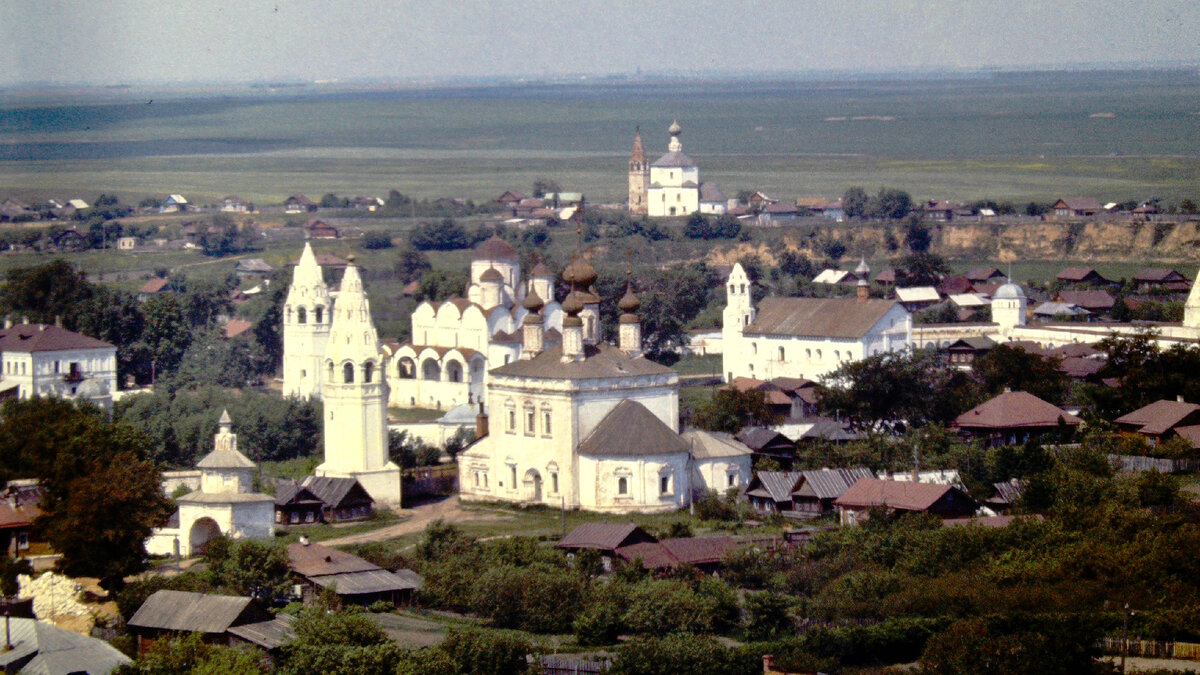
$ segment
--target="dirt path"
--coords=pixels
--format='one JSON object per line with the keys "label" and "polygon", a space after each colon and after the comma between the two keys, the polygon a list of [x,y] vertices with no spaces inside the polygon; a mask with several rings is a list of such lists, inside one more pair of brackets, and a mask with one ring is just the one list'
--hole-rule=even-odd
{"label": "dirt path", "polygon": [[500,513],[486,513],[475,511],[467,511],[462,508],[458,495],[444,499],[420,505],[398,512],[411,516],[407,521],[368,532],[341,537],[320,542],[324,545],[337,546],[386,540],[423,531],[431,522],[440,518],[449,523],[456,523],[507,520],[513,517]]}

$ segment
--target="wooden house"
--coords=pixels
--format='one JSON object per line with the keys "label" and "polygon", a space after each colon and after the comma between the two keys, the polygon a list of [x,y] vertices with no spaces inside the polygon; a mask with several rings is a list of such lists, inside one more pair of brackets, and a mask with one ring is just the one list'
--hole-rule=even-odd
{"label": "wooden house", "polygon": [[[183,632],[198,633],[207,644],[227,645],[254,641],[246,637],[235,638],[230,631],[238,627],[280,621],[250,597],[221,595],[170,590],[160,590],[148,597],[127,624],[137,641],[138,655],[144,654],[156,640]],[[287,632],[281,626],[279,632]]]}
{"label": "wooden house", "polygon": [[957,417],[951,426],[967,436],[980,439],[990,446],[1022,443],[1028,439],[1039,435],[1071,430],[1083,424],[1079,418],[1027,392],[1018,391],[1003,393],[986,401]]}
{"label": "wooden house", "polygon": [[357,479],[346,477],[307,476],[300,485],[322,502],[321,518],[323,522],[333,523],[360,520],[370,517],[373,513],[374,501],[362,486]]}
{"label": "wooden house", "polygon": [[914,513],[931,513],[942,518],[959,518],[971,515],[978,509],[978,503],[960,489],[951,485],[889,480],[863,477],[859,480],[834,501],[839,513],[839,519],[842,525],[852,525],[868,519],[870,510],[880,508],[889,512]]}
{"label": "wooden house", "polygon": [[1055,217],[1062,218],[1091,217],[1096,215],[1104,208],[1097,199],[1087,197],[1072,197],[1059,199],[1052,205],[1051,209]]}
{"label": "wooden house", "polygon": [[1056,281],[1063,284],[1076,285],[1111,285],[1113,282],[1107,279],[1095,270],[1091,268],[1075,267],[1069,267],[1060,271],[1056,277]]}
{"label": "wooden house", "polygon": [[1181,397],[1176,400],[1160,400],[1138,409],[1118,418],[1114,422],[1123,433],[1134,434],[1144,437],[1152,447],[1163,442],[1179,436],[1190,443],[1192,447],[1200,447],[1200,405],[1184,402]]}
{"label": "wooden house", "polygon": [[289,565],[295,577],[298,594],[305,603],[315,600],[323,590],[332,589],[343,602],[365,606],[381,601],[397,604],[411,604],[414,594],[420,587],[419,576],[415,580],[412,573],[397,575],[359,557],[333,548],[311,543],[303,536],[300,542],[288,545]]}
{"label": "wooden house", "polygon": [[284,212],[290,214],[294,214],[310,212],[314,212],[318,210],[318,204],[303,194],[297,193],[287,198],[284,203]]}
{"label": "wooden house", "polygon": [[1140,292],[1187,292],[1190,288],[1190,281],[1176,270],[1162,268],[1146,268],[1140,270],[1132,277]]}

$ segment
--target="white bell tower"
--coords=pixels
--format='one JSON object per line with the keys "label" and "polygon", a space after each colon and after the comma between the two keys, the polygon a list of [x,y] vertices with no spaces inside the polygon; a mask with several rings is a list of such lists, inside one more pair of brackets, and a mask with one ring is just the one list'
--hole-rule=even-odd
{"label": "white bell tower", "polygon": [[386,412],[388,388],[382,367],[383,363],[376,330],[371,320],[369,304],[352,254],[340,287],[324,358],[322,395],[324,406],[324,462],[314,470],[317,476],[355,477],[376,502],[398,506],[400,502],[400,469],[388,459]]}
{"label": "white bell tower", "polygon": [[732,373],[742,371],[734,364],[742,362],[742,335],[745,327],[754,321],[756,313],[752,303],[752,284],[739,262],[734,266],[726,283],[727,304],[723,314],[722,346],[723,356],[723,379],[728,382]]}
{"label": "white bell tower", "polygon": [[1200,273],[1198,273],[1197,279],[1193,284],[1185,304],[1182,326],[1193,330],[1200,329]]}
{"label": "white bell tower", "polygon": [[283,353],[284,396],[321,397],[322,373],[321,368],[329,336],[332,314],[332,304],[328,290],[310,244],[306,242],[299,263],[295,269],[292,283],[288,292],[283,315]]}

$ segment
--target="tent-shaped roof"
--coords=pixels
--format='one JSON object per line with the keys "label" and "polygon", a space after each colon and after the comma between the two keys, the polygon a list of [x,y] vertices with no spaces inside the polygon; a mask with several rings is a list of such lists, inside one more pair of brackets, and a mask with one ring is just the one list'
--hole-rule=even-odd
{"label": "tent-shaped roof", "polygon": [[642,542],[654,542],[655,538],[633,523],[618,523],[592,522],[578,525],[559,541],[555,546],[564,549],[592,549],[612,551],[620,547]]}
{"label": "tent-shaped roof", "polygon": [[1003,393],[979,405],[956,418],[953,426],[964,429],[1055,428],[1060,422],[1069,426],[1077,426],[1082,423],[1079,418],[1027,392],[1018,391]]}
{"label": "tent-shaped roof", "polygon": [[615,457],[621,457],[683,453],[689,451],[689,444],[678,434],[640,403],[629,399],[622,399],[592,430],[579,444],[578,452],[585,455]]}
{"label": "tent-shaped roof", "polygon": [[1187,421],[1195,421],[1196,413],[1200,411],[1200,405],[1174,400],[1160,400],[1129,413],[1115,420],[1116,424],[1137,427],[1140,433],[1152,435],[1158,435],[1163,434]]}

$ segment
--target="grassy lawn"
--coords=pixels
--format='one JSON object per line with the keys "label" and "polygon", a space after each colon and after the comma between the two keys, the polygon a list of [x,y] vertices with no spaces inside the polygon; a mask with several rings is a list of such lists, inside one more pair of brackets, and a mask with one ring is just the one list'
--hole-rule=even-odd
{"label": "grassy lawn", "polygon": [[[418,648],[436,645],[444,639],[447,631],[454,626],[479,626],[480,622],[472,617],[459,615],[448,612],[414,609],[399,609],[395,612],[367,615],[394,641],[405,648]],[[541,651],[549,653],[574,652],[585,649],[577,646],[573,634],[536,634],[518,630],[496,629],[496,632],[529,641]]]}
{"label": "grassy lawn", "polygon": [[720,375],[722,364],[722,356],[718,354],[694,355],[690,354],[681,357],[672,367],[679,375]]}
{"label": "grassy lawn", "polygon": [[402,522],[412,516],[399,514],[387,509],[378,509],[368,520],[345,524],[317,524],[286,529],[277,533],[277,540],[286,544],[296,542],[300,535],[305,535],[313,542],[368,532]]}

